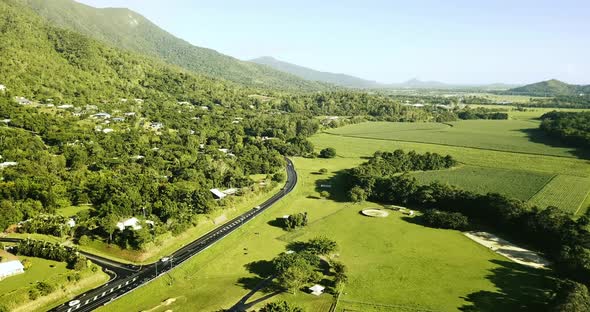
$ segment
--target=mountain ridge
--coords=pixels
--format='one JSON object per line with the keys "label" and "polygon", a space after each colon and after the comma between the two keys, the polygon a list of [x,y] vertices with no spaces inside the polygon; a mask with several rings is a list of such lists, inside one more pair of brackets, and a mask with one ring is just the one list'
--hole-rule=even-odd
{"label": "mountain ridge", "polygon": [[586,94],[590,94],[590,85],[581,85],[569,84],[556,79],[552,79],[548,80],[525,85],[521,87],[513,88],[506,91],[506,93],[545,97],[552,96],[573,96]]}
{"label": "mountain ridge", "polygon": [[118,48],[158,58],[196,73],[249,86],[277,89],[312,91],[329,89],[332,87],[322,83],[307,81],[296,76],[253,63],[239,60],[208,48],[197,47],[182,39],[176,37],[140,14],[127,8],[96,8],[70,0],[17,0],[24,4],[55,26],[71,30],[80,33]]}

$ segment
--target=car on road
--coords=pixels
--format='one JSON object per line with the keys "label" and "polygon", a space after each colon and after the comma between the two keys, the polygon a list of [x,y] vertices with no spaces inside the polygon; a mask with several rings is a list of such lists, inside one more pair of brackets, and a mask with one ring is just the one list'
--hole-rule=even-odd
{"label": "car on road", "polygon": [[67,304],[71,307],[72,307],[76,306],[80,304],[80,300],[73,300],[71,301]]}
{"label": "car on road", "polygon": [[260,209],[261,207],[260,206],[256,206],[256,207],[253,208],[255,209]]}
{"label": "car on road", "polygon": [[161,260],[161,262],[166,262],[170,260],[170,257],[163,257]]}

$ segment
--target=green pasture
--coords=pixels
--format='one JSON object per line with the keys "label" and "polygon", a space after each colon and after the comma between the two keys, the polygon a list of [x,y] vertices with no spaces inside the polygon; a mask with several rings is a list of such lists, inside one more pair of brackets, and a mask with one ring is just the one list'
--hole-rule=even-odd
{"label": "green pasture", "polygon": [[[430,229],[405,220],[395,212],[385,219],[363,217],[358,213],[363,208],[380,206],[374,203],[354,204],[342,201],[342,194],[338,192],[339,181],[330,180],[338,171],[352,167],[365,160],[360,158],[310,159],[295,158],[295,165],[299,174],[299,182],[294,191],[270,209],[224,239],[166,275],[99,310],[108,311],[149,310],[153,312],[171,311],[217,311],[230,308],[242,300],[249,311],[256,310],[268,301],[287,300],[305,308],[309,312],[326,312],[336,299],[328,293],[318,297],[303,293],[291,294],[260,291],[251,292],[263,279],[246,268],[249,263],[270,260],[285,250],[288,242],[324,235],[337,241],[340,247],[338,259],[347,265],[350,279],[338,303],[337,311],[401,311],[390,307],[425,308],[441,311],[455,311],[462,307],[474,307],[488,310],[495,305],[501,305],[507,311],[518,311],[524,303],[532,305],[546,303],[545,293],[555,286],[547,271],[529,270],[512,263],[463,236],[460,232]],[[307,211],[311,223],[305,228],[289,233],[272,225],[272,221],[284,215],[303,211]],[[330,199],[320,199],[318,186],[329,180],[335,192]],[[324,167],[330,173],[322,175],[317,172]],[[364,302],[360,308],[350,302]],[[530,291],[523,293],[519,287],[527,287]],[[502,300],[505,295],[514,296],[509,300]],[[386,307],[390,310],[380,310],[371,307]],[[513,283],[516,277],[520,283]]]}

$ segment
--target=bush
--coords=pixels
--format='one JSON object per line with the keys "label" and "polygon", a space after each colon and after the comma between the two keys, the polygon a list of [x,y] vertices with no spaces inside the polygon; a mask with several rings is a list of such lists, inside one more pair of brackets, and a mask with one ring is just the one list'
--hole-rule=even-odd
{"label": "bush", "polygon": [[82,246],[85,246],[89,244],[90,242],[90,238],[86,235],[82,235],[78,240],[78,244]]}
{"label": "bush", "polygon": [[21,262],[23,266],[25,271],[31,268],[32,266],[32,261],[29,259],[25,259]]}
{"label": "bush", "polygon": [[36,288],[31,288],[28,293],[29,299],[32,300],[36,300],[40,295],[39,290]]}
{"label": "bush", "polygon": [[336,150],[333,148],[331,146],[320,151],[320,157],[325,158],[334,158],[336,155]]}
{"label": "bush", "polygon": [[259,310],[259,312],[303,312],[303,309],[299,307],[294,306],[285,301],[281,301],[277,302],[274,302],[268,303]]}
{"label": "bush", "polygon": [[321,191],[320,194],[321,197],[323,198],[327,198],[331,195],[330,194],[328,191]]}
{"label": "bush", "polygon": [[284,173],[282,172],[276,172],[272,177],[272,181],[278,182],[282,182],[285,181],[286,177]]}
{"label": "bush", "polygon": [[422,217],[425,224],[432,227],[447,229],[451,229],[460,230],[466,228],[468,225],[468,218],[462,214],[457,212],[448,212],[440,211],[432,209],[425,211]]}
{"label": "bush", "polygon": [[325,174],[329,171],[325,168],[321,168],[318,172],[321,174]]}
{"label": "bush", "polygon": [[55,291],[55,287],[53,285],[46,282],[38,282],[36,286],[40,294],[44,296],[49,294]]}
{"label": "bush", "polygon": [[304,212],[302,213],[298,213],[291,215],[286,219],[284,221],[285,228],[288,230],[293,230],[300,227],[306,226],[308,222],[307,213],[308,212]]}

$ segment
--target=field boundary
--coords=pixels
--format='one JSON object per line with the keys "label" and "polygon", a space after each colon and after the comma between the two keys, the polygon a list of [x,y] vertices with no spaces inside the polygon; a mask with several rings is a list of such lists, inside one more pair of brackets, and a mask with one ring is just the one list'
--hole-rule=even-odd
{"label": "field boundary", "polygon": [[574,156],[564,156],[547,154],[527,152],[515,151],[511,151],[498,149],[475,147],[471,146],[459,145],[441,143],[423,142],[425,141],[410,140],[390,139],[369,137],[352,135],[339,134],[323,131],[322,133],[335,136],[345,137],[352,138],[373,140],[395,142],[415,143],[422,144],[426,144],[442,146],[449,147],[454,147],[470,149],[478,150],[499,152],[515,154],[528,155],[548,157],[562,158],[580,160],[585,160]]}
{"label": "field boundary", "polygon": [[531,196],[525,201],[528,203],[530,201],[537,195],[545,189],[558,175],[559,174],[554,174],[546,183]]}
{"label": "field boundary", "polygon": [[[380,307],[391,308],[409,310],[421,312],[439,312],[442,310],[435,310],[413,306],[402,305],[392,304],[372,303],[352,300],[341,299],[340,298],[339,303],[347,303],[361,305],[377,307]],[[352,312],[357,310],[347,309],[345,307],[343,311],[348,311]]]}

